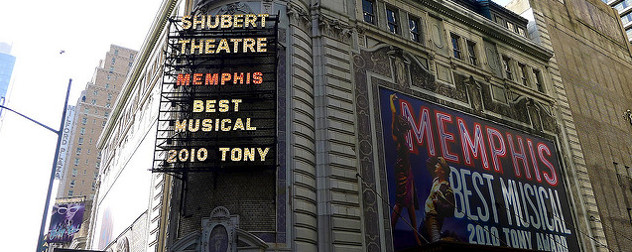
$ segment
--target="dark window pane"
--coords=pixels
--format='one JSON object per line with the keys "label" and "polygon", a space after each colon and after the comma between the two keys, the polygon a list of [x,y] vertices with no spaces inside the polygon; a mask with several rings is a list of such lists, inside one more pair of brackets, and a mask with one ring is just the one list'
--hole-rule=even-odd
{"label": "dark window pane", "polygon": [[386,10],[386,14],[387,18],[388,28],[390,32],[395,34],[399,34],[398,28],[397,17],[397,13],[394,11],[388,8]]}
{"label": "dark window pane", "polygon": [[460,37],[456,35],[452,34],[451,33],[451,37],[453,49],[453,54],[455,58],[460,59],[462,58],[460,49],[460,45],[459,43]]}
{"label": "dark window pane", "polygon": [[374,3],[371,1],[367,0],[363,0],[362,4],[363,6],[364,21],[371,24],[375,24],[374,11]]}
{"label": "dark window pane", "polygon": [[420,42],[419,33],[419,26],[418,28],[419,23],[418,19],[414,18],[411,17],[409,20],[409,24],[411,40],[418,42]]}

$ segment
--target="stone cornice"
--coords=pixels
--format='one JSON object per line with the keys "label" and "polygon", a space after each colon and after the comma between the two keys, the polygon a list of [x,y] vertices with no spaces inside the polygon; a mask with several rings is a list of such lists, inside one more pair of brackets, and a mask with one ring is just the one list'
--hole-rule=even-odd
{"label": "stone cornice", "polygon": [[470,27],[474,28],[485,35],[503,42],[517,49],[525,52],[542,60],[547,61],[553,56],[553,52],[531,41],[512,32],[484,17],[450,1],[442,1],[430,0],[428,1],[421,1],[417,2],[435,12],[448,19],[456,20],[464,24],[468,24]]}

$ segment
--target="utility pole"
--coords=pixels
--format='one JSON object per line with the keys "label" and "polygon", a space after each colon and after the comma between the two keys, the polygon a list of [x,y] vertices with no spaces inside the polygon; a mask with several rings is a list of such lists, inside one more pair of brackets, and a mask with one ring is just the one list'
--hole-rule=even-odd
{"label": "utility pole", "polygon": [[57,164],[60,146],[63,134],[63,130],[65,121],[67,104],[68,104],[69,95],[71,88],[72,79],[69,79],[69,81],[64,104],[61,121],[59,130],[55,130],[25,115],[4,106],[0,104],[0,108],[2,108],[15,113],[45,128],[53,132],[58,135],[57,143],[56,145],[54,159],[51,171],[47,194],[39,235],[38,243],[36,248],[36,252],[40,252],[44,251],[44,234],[46,227],[45,227],[47,219],[49,213],[50,201],[55,176],[55,172],[57,168]]}

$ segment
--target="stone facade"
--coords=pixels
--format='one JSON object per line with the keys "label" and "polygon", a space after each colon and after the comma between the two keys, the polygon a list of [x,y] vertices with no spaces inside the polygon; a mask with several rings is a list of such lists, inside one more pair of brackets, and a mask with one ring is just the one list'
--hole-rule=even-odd
{"label": "stone facade", "polygon": [[628,234],[632,227],[631,159],[632,155],[630,136],[632,129],[626,113],[632,103],[630,94],[632,85],[629,74],[632,69],[630,47],[616,11],[598,1],[565,0],[567,1],[514,1],[507,7],[533,17],[533,32],[543,46],[555,51],[552,68],[556,82],[555,91],[558,95],[558,102],[569,140],[569,147],[572,154],[570,158],[576,171],[573,175],[578,181],[587,215],[581,217],[590,229],[590,233],[596,246],[601,250],[624,251],[632,245],[632,240]]}
{"label": "stone facade", "polygon": [[[127,188],[126,180],[135,170],[151,167],[160,97],[168,28],[167,17],[187,15],[195,10],[205,13],[260,13],[279,14],[279,44],[277,74],[278,166],[276,171],[190,174],[143,174],[133,179],[147,184],[149,189],[137,194],[130,191],[128,197],[142,202],[147,208],[137,207],[129,214],[127,227],[146,222],[145,233],[137,238],[146,243],[144,251],[207,251],[209,229],[223,223],[230,238],[235,235],[234,251],[394,251],[394,238],[391,229],[388,178],[385,157],[384,133],[380,111],[379,89],[391,90],[554,143],[560,156],[562,183],[568,195],[572,216],[566,220],[576,236],[581,251],[593,251],[592,232],[598,232],[601,228],[587,222],[592,194],[589,177],[575,177],[578,162],[583,160],[581,148],[569,143],[576,135],[566,133],[574,126],[564,94],[559,91],[561,83],[555,56],[551,48],[534,42],[521,29],[527,29],[526,21],[491,4],[489,16],[476,13],[475,1],[373,1],[367,0],[227,2],[165,0],[162,5],[99,143],[103,156],[99,194],[93,213],[92,244],[94,249],[115,248],[123,236],[132,240],[123,229],[114,227],[114,234],[106,238],[107,206],[114,204],[117,188]],[[369,22],[362,4],[370,3]],[[541,31],[539,41],[548,38]],[[413,23],[419,28],[410,33]],[[502,24],[511,19],[512,25]],[[503,240],[503,246],[512,246]]]}

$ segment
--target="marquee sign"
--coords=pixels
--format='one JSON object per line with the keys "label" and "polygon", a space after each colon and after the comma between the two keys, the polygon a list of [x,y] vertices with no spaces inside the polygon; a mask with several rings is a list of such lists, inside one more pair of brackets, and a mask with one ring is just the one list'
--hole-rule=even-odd
{"label": "marquee sign", "polygon": [[547,139],[531,135],[442,106],[434,104],[380,87],[380,102],[384,143],[384,153],[391,210],[391,224],[395,249],[401,250],[439,241],[455,242],[546,251],[580,251],[566,189],[555,143]]}
{"label": "marquee sign", "polygon": [[172,20],[163,82],[153,172],[213,171],[236,168],[252,168],[259,169],[276,167],[276,64],[277,18],[264,14],[236,14],[232,15],[194,15],[178,17]]}

